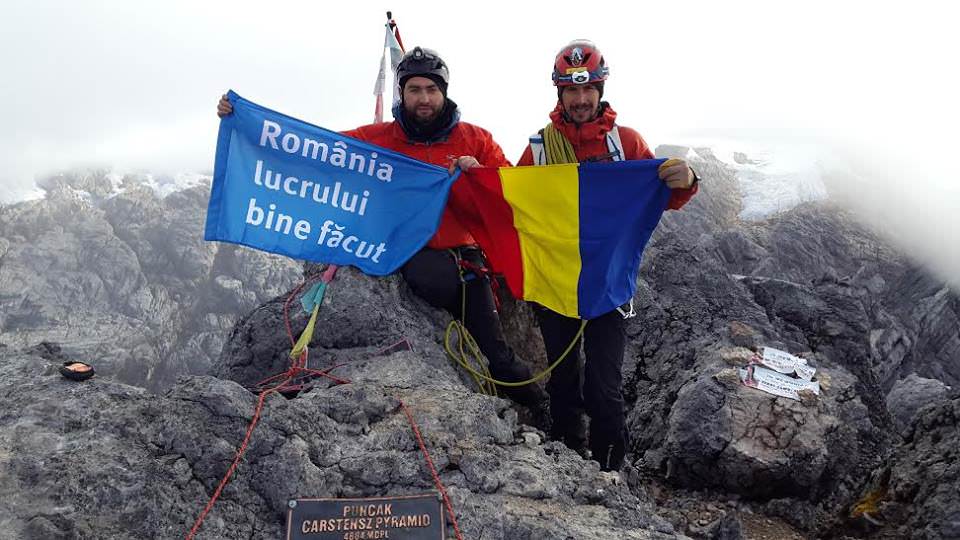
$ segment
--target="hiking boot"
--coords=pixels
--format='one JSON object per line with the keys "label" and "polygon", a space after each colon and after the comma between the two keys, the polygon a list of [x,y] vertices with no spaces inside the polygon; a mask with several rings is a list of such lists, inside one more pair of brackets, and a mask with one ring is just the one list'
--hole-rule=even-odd
{"label": "hiking boot", "polygon": [[551,435],[551,439],[563,442],[567,447],[576,452],[585,459],[590,458],[587,447],[586,424],[585,419],[582,413],[574,413],[565,415],[561,418],[554,417],[552,422]]}
{"label": "hiking boot", "polygon": [[601,471],[618,471],[623,466],[625,455],[625,449],[623,444],[614,443],[600,446],[591,444],[591,458],[599,462]]}
{"label": "hiking boot", "polygon": [[591,448],[591,458],[600,463],[601,471],[618,471],[623,466],[626,450],[626,437],[624,433],[619,436],[610,437],[600,433],[591,433],[590,450]]}

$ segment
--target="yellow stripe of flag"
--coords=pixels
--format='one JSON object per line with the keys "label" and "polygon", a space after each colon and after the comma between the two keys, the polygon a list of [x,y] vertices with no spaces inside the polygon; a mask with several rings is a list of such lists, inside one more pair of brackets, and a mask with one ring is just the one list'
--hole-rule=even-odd
{"label": "yellow stripe of flag", "polygon": [[505,200],[510,204],[513,210],[514,225],[518,233],[523,267],[523,287],[525,299],[534,301],[554,311],[575,316],[578,312],[578,283],[581,270],[579,216],[579,176],[577,163],[545,166],[505,168],[500,169],[501,183]]}

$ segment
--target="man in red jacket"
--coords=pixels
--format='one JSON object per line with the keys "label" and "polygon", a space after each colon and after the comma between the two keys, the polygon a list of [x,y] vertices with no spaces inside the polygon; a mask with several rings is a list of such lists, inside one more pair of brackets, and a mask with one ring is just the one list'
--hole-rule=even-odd
{"label": "man in red jacket", "polygon": [[[626,340],[625,319],[633,315],[632,302],[588,322],[582,339],[585,355],[584,380],[581,386],[579,343],[572,351],[573,356],[563,361],[552,373],[547,388],[551,398],[552,436],[583,454],[586,448],[586,429],[582,415],[584,408],[590,419],[589,446],[592,458],[600,462],[602,470],[618,470],[622,465],[628,443],[625,421],[621,371]],[[616,112],[601,99],[609,70],[601,53],[591,41],[577,40],[564,47],[554,59],[553,84],[558,87],[558,102],[550,117],[551,123],[531,138],[518,165],[542,165],[559,163],[653,159],[654,155],[637,131],[616,124]],[[536,311],[549,363],[560,356],[577,334],[580,320],[563,316],[538,305]],[[696,192],[699,179],[683,160],[672,160],[661,165],[659,176],[672,190],[668,209],[680,209]]]}
{"label": "man in red jacket", "polygon": [[[447,97],[449,69],[437,53],[429,49],[416,47],[402,57],[396,74],[401,90],[401,101],[393,107],[394,122],[363,125],[343,134],[401,153],[419,160],[453,169],[458,166],[464,170],[477,166],[498,167],[511,165],[488,131],[460,120],[460,113],[455,102]],[[494,378],[510,382],[522,381],[531,378],[530,369],[517,359],[505,340],[487,277],[469,274],[466,282],[461,279],[458,259],[479,267],[485,267],[485,258],[471,235],[448,206],[444,211],[439,228],[425,248],[411,258],[400,271],[413,291],[434,306],[445,309],[458,319],[461,315],[463,286],[466,296],[465,325],[488,360],[490,371]],[[538,386],[533,384],[520,387],[500,387],[514,401],[529,406],[537,406],[546,401],[546,395]],[[232,106],[224,95],[218,105],[218,115],[222,117],[232,112]]]}

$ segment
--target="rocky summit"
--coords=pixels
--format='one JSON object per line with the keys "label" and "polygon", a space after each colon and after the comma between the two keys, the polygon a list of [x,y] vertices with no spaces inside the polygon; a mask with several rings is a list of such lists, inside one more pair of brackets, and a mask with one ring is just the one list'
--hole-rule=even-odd
{"label": "rocky summit", "polygon": [[[690,158],[703,180],[702,191],[684,210],[666,214],[645,252],[624,368],[631,445],[626,467],[614,475],[546,436],[550,425],[544,414],[480,392],[473,379],[448,359],[443,346],[449,317],[414,296],[400,277],[371,278],[349,268],[340,269],[325,295],[306,367],[329,372],[294,391],[266,393],[259,408],[257,391],[290,368],[290,343],[308,324],[295,287],[315,281],[323,268],[202,241],[203,186],[161,197],[131,177],[118,184],[99,171],[65,175],[46,183],[47,198],[0,208],[0,484],[0,539],[185,538],[217,489],[255,419],[242,459],[198,530],[197,538],[283,538],[290,499],[397,496],[438,491],[421,443],[447,495],[463,538],[480,540],[651,538],[955,538],[960,536],[960,480],[956,468],[960,436],[957,384],[960,377],[960,296],[829,201],[809,202],[759,220],[743,221],[736,172],[705,149],[660,147],[657,155]],[[791,352],[815,369],[821,393],[782,398],[742,384],[740,372],[764,346]],[[536,369],[544,367],[542,344],[528,307],[505,298],[504,321],[511,344]],[[57,368],[69,359],[90,362],[99,375],[82,383],[61,378]]]}

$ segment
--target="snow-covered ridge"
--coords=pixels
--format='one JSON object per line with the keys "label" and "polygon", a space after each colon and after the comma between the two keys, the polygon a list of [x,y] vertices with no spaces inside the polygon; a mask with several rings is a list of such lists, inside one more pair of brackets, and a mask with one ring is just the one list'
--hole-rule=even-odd
{"label": "snow-covered ridge", "polygon": [[199,186],[209,186],[211,182],[211,175],[192,172],[181,172],[173,174],[158,174],[126,171],[118,169],[77,169],[49,176],[37,182],[33,189],[8,197],[12,202],[42,199],[54,191],[62,195],[68,195],[94,204],[101,201],[110,199],[131,189],[145,187],[150,189],[161,199],[179,191]]}
{"label": "snow-covered ridge", "polygon": [[[733,142],[709,143],[709,151],[714,157],[734,170],[739,181],[742,204],[741,219],[756,220],[790,209],[804,202],[826,199],[828,194],[823,178],[822,150],[819,146],[798,144],[772,146],[765,146],[737,141]],[[707,159],[692,148],[686,156],[689,162]]]}
{"label": "snow-covered ridge", "polygon": [[143,185],[153,190],[160,198],[164,198],[175,192],[205,184],[209,185],[212,176],[206,174],[181,172],[173,175],[157,175],[146,173],[137,175],[123,174],[116,172],[112,172],[105,175],[114,187],[111,197],[123,192],[131,185]]}

